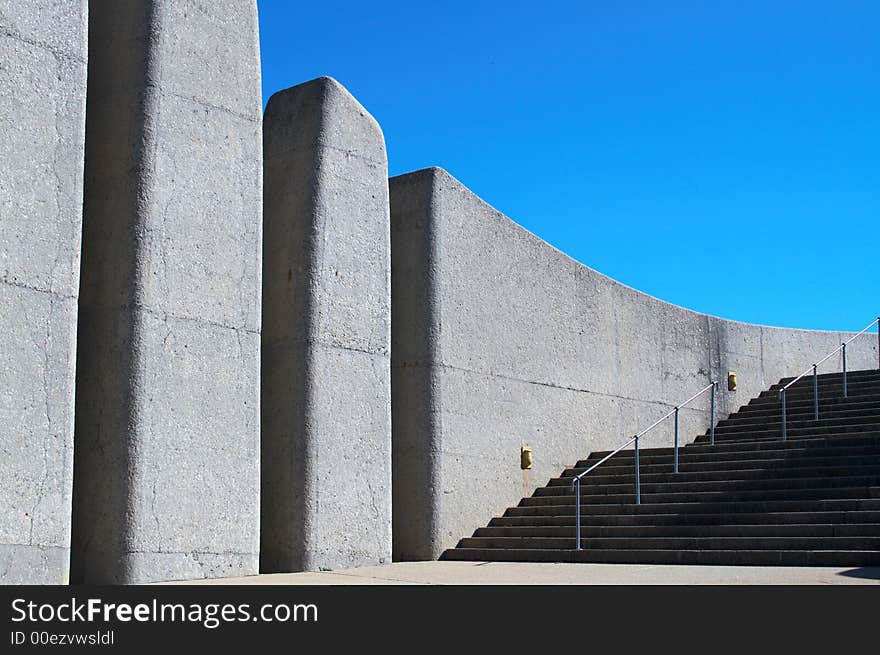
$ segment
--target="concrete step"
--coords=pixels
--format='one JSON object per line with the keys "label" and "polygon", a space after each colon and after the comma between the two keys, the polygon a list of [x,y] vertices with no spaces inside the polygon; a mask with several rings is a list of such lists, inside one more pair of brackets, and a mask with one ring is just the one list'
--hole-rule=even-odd
{"label": "concrete step", "polygon": [[[582,540],[582,548],[605,550],[620,549],[629,550],[652,549],[747,550],[845,550],[880,551],[880,537],[734,537],[596,537]],[[485,549],[569,549],[573,547],[574,537],[570,535],[563,537],[467,537],[460,540],[458,547]]]}
{"label": "concrete step", "polygon": [[[681,492],[651,491],[642,490],[642,501],[654,503],[693,503],[736,502],[758,500],[872,499],[880,498],[880,487],[875,486],[841,487],[828,486],[823,488],[773,489],[739,489],[720,491]],[[622,504],[635,503],[634,484],[629,492],[611,493],[581,493],[581,505],[606,504]],[[521,499],[521,504],[526,506],[545,504],[574,504],[574,494],[537,495]]]}
{"label": "concrete step", "polygon": [[[751,424],[758,425],[767,424],[774,425],[781,421],[781,407],[778,412],[769,409],[750,412],[740,411],[717,423],[718,428],[729,425],[738,425]],[[865,416],[880,417],[880,405],[872,403],[865,403],[860,406],[840,405],[832,407],[824,407],[820,404],[820,420]],[[808,406],[797,408],[792,408],[787,405],[786,417],[790,421],[814,421],[814,412],[812,403]]]}
{"label": "concrete step", "polygon": [[[880,390],[875,385],[854,387],[848,384],[847,397],[843,396],[842,389],[824,393],[820,390],[819,397],[820,401],[839,402],[845,402],[851,400],[862,402],[876,401],[880,396]],[[774,405],[782,402],[778,392],[764,392],[759,396],[750,400],[748,405],[753,407]],[[792,402],[799,403],[813,403],[813,390],[802,390],[796,391],[788,390],[786,394],[786,403]]]}
{"label": "concrete step", "polygon": [[472,561],[572,562],[664,564],[685,564],[763,566],[880,566],[880,551],[874,550],[861,551],[853,550],[834,551],[830,550],[712,550],[683,549],[667,550],[656,549],[606,550],[595,549],[575,550],[485,549],[457,548],[445,551],[440,559],[445,560]]}
{"label": "concrete step", "polygon": [[[818,420],[814,419],[812,414],[795,417],[787,413],[786,422],[789,431],[805,428],[828,430],[836,432],[839,427],[858,425],[870,426],[874,429],[880,428],[880,406],[870,413],[861,413],[854,415],[833,417],[820,415]],[[723,435],[747,432],[758,432],[781,429],[781,414],[777,421],[759,421],[755,422],[738,420],[719,423],[716,427],[716,438]]]}
{"label": "concrete step", "polygon": [[[801,389],[805,388],[812,389],[813,385],[813,377],[812,370],[805,375],[801,377],[794,384],[790,384],[794,378],[785,378],[768,387],[767,390],[776,390],[785,386],[791,389]],[[880,379],[875,372],[863,372],[848,370],[846,376],[847,384],[853,383],[860,384],[880,384]],[[844,377],[842,372],[837,372],[833,374],[827,374],[821,373],[821,366],[817,379],[818,385],[820,389],[824,387],[842,385]]]}
{"label": "concrete step", "polygon": [[[720,422],[716,426],[716,430],[726,427],[735,427],[748,425],[755,429],[779,428],[781,424],[781,413],[777,412],[773,416],[765,418],[753,418],[739,414],[732,415],[730,419]],[[869,410],[828,412],[821,408],[819,421],[825,424],[834,424],[830,422],[840,418],[850,418],[869,417],[875,419],[880,423],[880,407],[876,407]],[[789,423],[794,423],[798,422],[815,425],[816,421],[811,406],[809,410],[799,414],[788,412],[786,418]],[[710,431],[707,427],[706,432],[701,432],[698,436],[708,436]]]}
{"label": "concrete step", "polygon": [[[802,525],[825,524],[835,525],[846,524],[880,524],[880,511],[853,511],[750,512],[703,514],[699,513],[637,514],[619,514],[582,516],[582,524],[601,527],[624,526],[683,526],[748,525],[780,525],[797,524]],[[506,515],[492,518],[488,527],[537,526],[557,526],[570,528],[575,525],[574,512],[570,514],[530,515]]]}
{"label": "concrete step", "polygon": [[[734,442],[711,445],[707,443],[696,443],[686,444],[680,448],[680,459],[687,457],[689,461],[752,459],[767,456],[775,457],[788,453],[798,456],[809,453],[824,456],[831,456],[851,452],[857,448],[859,453],[876,452],[880,446],[880,436],[876,433],[868,433],[833,437],[803,438],[791,438],[785,441],[780,438],[754,441],[749,443]],[[652,459],[664,461],[673,454],[673,447],[661,447],[640,448],[640,462],[646,462]],[[578,461],[576,467],[589,467],[607,455],[612,451],[598,451],[591,454],[588,459]],[[605,463],[629,461],[634,458],[634,451],[630,448],[617,453]]]}
{"label": "concrete step", "polygon": [[[853,446],[852,439],[872,439],[875,443],[878,433],[874,432],[856,433],[843,433],[836,435],[824,435],[820,434],[808,435],[793,435],[789,434],[786,440],[781,439],[781,429],[779,434],[772,437],[772,433],[755,436],[736,438],[728,438],[722,441],[717,440],[714,445],[707,439],[703,441],[695,441],[685,445],[684,448],[691,450],[698,447],[704,447],[710,449],[729,446],[736,450],[744,452],[753,447],[762,449],[767,447],[761,444],[778,444],[778,446],[771,445],[770,448],[785,447],[794,440],[804,447],[818,450],[827,447],[836,447],[838,441],[845,441]],[[870,443],[866,441],[862,443]]]}
{"label": "concrete step", "polygon": [[[880,466],[880,449],[876,452],[859,455],[846,454],[826,457],[819,455],[796,457],[779,457],[759,459],[714,460],[679,462],[679,473],[716,472],[720,473],[743,470],[779,469],[796,471],[803,468],[808,469],[869,466]],[[591,477],[598,474],[604,476],[633,474],[634,462],[618,464],[616,458],[612,458],[584,477]],[[640,459],[640,468],[643,476],[658,473],[672,473],[673,467],[672,456],[657,462],[647,463]],[[569,478],[586,470],[585,467],[565,468],[559,480]],[[567,484],[571,482],[559,482]]]}
{"label": "concrete step", "polygon": [[[839,448],[785,448],[786,442],[780,442],[780,449],[759,449],[742,452],[727,450],[714,451],[710,448],[701,452],[692,448],[681,448],[679,454],[680,465],[716,465],[724,467],[741,467],[744,462],[764,462],[783,461],[787,464],[795,465],[800,462],[820,461],[845,457],[872,457],[880,455],[880,446],[870,445],[858,447],[854,446]],[[671,465],[673,457],[672,449],[668,448],[659,453],[640,451],[640,466]],[[601,468],[631,468],[635,465],[632,451],[624,451],[602,463]],[[573,468],[580,470],[584,469],[589,461],[590,467],[599,460],[581,460]]]}
{"label": "concrete step", "polygon": [[[745,501],[720,500],[701,502],[655,502],[650,498],[646,498],[641,505],[630,502],[581,504],[581,515],[606,516],[618,516],[625,515],[636,516],[662,514],[718,514],[783,513],[829,511],[880,511],[880,498],[857,498],[784,499],[770,500],[764,499]],[[506,509],[504,516],[555,516],[575,514],[574,496],[558,497],[555,503],[549,498],[539,499],[543,502],[525,502],[535,500],[531,498],[521,499],[520,505]]]}
{"label": "concrete step", "polygon": [[[872,380],[880,383],[880,368],[876,369],[862,369],[848,370],[847,375],[848,379],[852,378],[862,380]],[[818,377],[820,385],[830,380],[831,382],[842,380],[842,371],[829,371],[823,372],[820,365]],[[801,378],[794,386],[807,383],[812,384],[812,372],[806,376]],[[795,379],[795,375],[781,379],[775,386],[783,386]]]}
{"label": "concrete step", "polygon": [[[711,444],[708,436],[700,436],[693,441],[679,447],[691,450],[695,447],[701,447],[716,448],[730,445],[735,449],[743,450],[754,444],[759,447],[763,443],[773,443],[778,442],[781,447],[794,440],[802,442],[804,447],[822,447],[827,444],[833,446],[833,440],[839,440],[853,438],[871,438],[876,439],[880,431],[860,432],[842,432],[831,435],[819,433],[809,434],[797,433],[793,435],[789,429],[786,440],[781,437],[781,425],[779,430],[766,432],[758,434],[752,433],[747,436],[738,436],[728,435],[722,439],[716,438],[715,445]],[[815,441],[823,439],[825,443]]]}
{"label": "concrete step", "polygon": [[[865,376],[848,371],[846,379],[848,387],[865,386],[863,387],[880,386],[880,380],[875,376]],[[818,377],[818,387],[820,392],[824,390],[842,388],[843,384],[843,376],[842,373],[835,377],[824,377],[820,374]],[[813,380],[812,373],[808,373],[807,375],[801,378],[794,384],[788,387],[788,391],[807,391],[812,392],[813,388]],[[789,384],[790,380],[785,382],[781,381],[774,384],[762,391],[761,393],[774,393],[779,391],[785,386]]]}
{"label": "concrete step", "polygon": [[716,449],[720,446],[733,445],[734,447],[747,448],[754,444],[771,443],[779,442],[783,446],[791,440],[803,441],[805,446],[811,441],[822,440],[818,444],[829,443],[833,440],[838,440],[852,438],[876,438],[880,436],[880,432],[842,432],[831,435],[821,433],[805,434],[801,433],[792,435],[789,430],[787,439],[782,439],[781,429],[774,434],[773,431],[736,437],[729,435],[722,439],[717,438],[714,445],[707,439],[702,441],[696,440],[682,447],[689,449],[702,446]]}
{"label": "concrete step", "polygon": [[[861,395],[873,393],[880,393],[880,385],[876,382],[864,382],[847,379],[847,397],[851,395]],[[838,383],[820,384],[818,388],[819,397],[843,397],[843,386],[842,381]],[[808,396],[812,398],[814,392],[811,381],[808,385],[796,385],[787,389],[786,394],[787,398],[799,398]],[[775,386],[762,392],[757,398],[777,398],[783,388]]]}
{"label": "concrete step", "polygon": [[[787,426],[787,439],[832,438],[859,435],[869,435],[880,436],[880,426],[874,423],[826,426],[816,425],[805,427]],[[781,439],[781,422],[780,425],[761,430],[738,431],[716,430],[715,438],[716,446],[720,443],[737,442],[744,442],[758,440],[772,440]],[[699,444],[707,443],[706,439],[702,440],[698,437],[694,443]]]}
{"label": "concrete step", "polygon": [[[833,422],[820,421],[807,421],[796,424],[786,420],[787,439],[836,436],[847,436],[853,434],[880,434],[880,422],[875,422],[871,420],[860,420]],[[778,425],[770,424],[745,427],[734,426],[714,431],[716,444],[720,441],[741,441],[747,439],[782,439],[782,424],[781,419]],[[706,443],[709,434],[696,436],[691,443]],[[668,438],[670,445],[674,442],[671,433]],[[682,445],[682,435],[678,434],[679,445]]]}
{"label": "concrete step", "polygon": [[[651,472],[642,467],[640,462],[640,476],[642,484],[656,483],[721,482],[736,480],[785,480],[801,478],[840,477],[853,477],[872,476],[876,479],[880,479],[880,464],[871,466],[864,464],[844,466],[798,467],[783,467],[741,468],[713,471],[686,471],[680,468],[679,473],[674,473],[670,470],[662,472]],[[581,488],[587,485],[630,484],[635,481],[635,473],[632,466],[612,472],[600,466],[581,478]],[[565,475],[551,479],[546,487],[570,488],[573,481],[573,475]]]}
{"label": "concrete step", "polygon": [[[861,523],[845,524],[728,524],[708,525],[702,524],[672,525],[600,526],[581,522],[581,534],[583,539],[604,538],[721,537],[795,537],[816,538],[839,537],[880,537],[880,524]],[[576,534],[574,526],[500,526],[478,528],[473,534],[474,538],[510,537],[573,538]]]}
{"label": "concrete step", "polygon": [[[847,397],[819,398],[820,413],[826,410],[836,411],[841,410],[869,410],[877,407],[880,402],[880,395],[855,398]],[[768,400],[758,403],[752,402],[730,416],[752,417],[781,416],[781,402],[774,400]],[[814,400],[811,394],[809,397],[793,399],[789,397],[786,400],[786,413],[788,417],[793,413],[813,413]]]}
{"label": "concrete step", "polygon": [[[781,421],[781,404],[776,405],[756,406],[748,405],[731,414],[723,421],[762,422],[771,423]],[[857,415],[861,412],[876,412],[879,405],[875,400],[867,402],[843,400],[839,402],[826,401],[820,404],[820,418],[829,415],[844,414]],[[815,406],[811,400],[795,404],[786,402],[786,415],[790,418],[799,416],[805,419],[812,418]]]}
{"label": "concrete step", "polygon": [[[744,479],[737,478],[705,481],[666,481],[656,482],[641,480],[641,494],[672,493],[707,493],[737,491],[760,491],[839,488],[844,487],[877,487],[880,492],[880,475],[860,475],[844,474],[839,476]],[[581,496],[610,495],[629,493],[634,487],[635,475],[632,480],[610,483],[581,484],[580,490]],[[572,484],[556,486],[547,486],[536,489],[532,497],[573,495]]]}
{"label": "concrete step", "polygon": [[[841,395],[832,397],[820,398],[820,407],[857,409],[876,405],[880,392],[876,396],[864,397],[853,397],[849,396],[845,398]],[[747,414],[767,412],[774,412],[779,413],[781,409],[781,401],[777,398],[766,398],[760,399],[751,399],[747,404],[740,407],[734,414]],[[786,409],[796,411],[806,411],[812,408],[814,401],[811,393],[805,396],[791,397],[786,397]]]}

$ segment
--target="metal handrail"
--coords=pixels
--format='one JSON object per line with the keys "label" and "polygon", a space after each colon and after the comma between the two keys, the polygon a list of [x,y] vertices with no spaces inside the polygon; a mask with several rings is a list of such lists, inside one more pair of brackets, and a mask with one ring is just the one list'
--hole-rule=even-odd
{"label": "metal handrail", "polygon": [[674,474],[679,472],[678,442],[679,428],[679,411],[702,394],[711,389],[710,432],[710,444],[715,445],[715,411],[717,382],[713,381],[682,403],[676,406],[669,412],[597,462],[582,472],[574,476],[571,485],[575,493],[576,519],[576,550],[581,550],[582,539],[581,534],[581,512],[580,487],[582,478],[612,457],[630,445],[634,443],[635,482],[636,504],[641,504],[639,452],[639,439],[671,416],[675,416],[674,439]]}
{"label": "metal handrail", "polygon": [[842,351],[842,364],[843,382],[842,386],[843,398],[847,398],[847,383],[846,350],[847,345],[860,336],[876,324],[878,325],[878,368],[880,368],[880,317],[878,317],[861,330],[813,364],[798,376],[782,387],[778,394],[781,404],[782,439],[787,440],[787,422],[786,391],[793,385],[812,371],[813,377],[813,392],[814,420],[819,421],[818,384],[818,366],[826,361],[837,353]]}

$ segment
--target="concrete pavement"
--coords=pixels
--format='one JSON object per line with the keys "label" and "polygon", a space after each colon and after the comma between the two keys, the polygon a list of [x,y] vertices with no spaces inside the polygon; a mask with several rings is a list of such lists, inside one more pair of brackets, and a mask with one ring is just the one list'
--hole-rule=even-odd
{"label": "concrete pavement", "polygon": [[763,567],[558,563],[481,562],[426,561],[394,563],[387,565],[315,572],[272,574],[234,578],[172,582],[164,584],[309,585],[373,585],[377,584],[416,585],[446,584],[457,585],[503,584],[522,585],[558,584],[641,585],[724,585],[880,584],[880,567]]}

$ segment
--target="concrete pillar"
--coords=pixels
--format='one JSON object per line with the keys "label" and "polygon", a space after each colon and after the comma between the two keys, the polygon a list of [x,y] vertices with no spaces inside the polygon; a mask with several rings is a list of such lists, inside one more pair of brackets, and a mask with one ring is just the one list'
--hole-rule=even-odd
{"label": "concrete pillar", "polygon": [[138,0],[91,1],[82,283],[80,309],[74,495],[73,579],[96,583],[134,583],[158,580],[247,575],[257,573],[259,536],[259,356],[261,252],[261,100],[256,1]]}
{"label": "concrete pillar", "polygon": [[74,384],[77,297],[79,292],[83,154],[86,82],[86,9],[85,0],[0,0],[0,155],[0,364],[0,584],[66,584],[69,570]]}
{"label": "concrete pillar", "polygon": [[446,172],[436,168],[429,168],[390,179],[390,190],[393,249],[394,253],[392,302],[393,346],[392,369],[394,518],[393,529],[393,560],[404,561],[436,559],[443,550],[439,529],[441,511],[440,486],[441,443],[439,354],[440,310],[437,289],[442,268],[438,265],[440,194],[439,186]]}
{"label": "concrete pillar", "polygon": [[321,78],[275,94],[268,103],[264,121],[265,185],[265,223],[262,355],[262,501],[261,570],[286,571],[374,564],[391,561],[390,248],[387,161],[383,135],[377,123],[343,87],[330,78]]}

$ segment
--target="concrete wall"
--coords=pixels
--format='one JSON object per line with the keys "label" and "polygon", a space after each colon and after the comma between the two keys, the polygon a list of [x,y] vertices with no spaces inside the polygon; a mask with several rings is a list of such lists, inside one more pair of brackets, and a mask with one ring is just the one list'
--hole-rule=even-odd
{"label": "concrete wall", "polygon": [[262,169],[260,65],[255,1],[117,0],[91,2],[82,276],[78,347],[74,495],[73,579],[88,582],[124,583],[257,573],[259,538],[259,373]]}
{"label": "concrete wall", "polygon": [[344,88],[330,78],[321,78],[272,95],[267,107],[264,125],[265,179],[265,220],[262,358],[262,524],[261,567],[263,571],[313,570],[322,567],[337,568],[388,562],[391,555],[390,272],[390,246],[387,162],[384,139],[378,124]]}
{"label": "concrete wall", "polygon": [[0,368],[0,583],[66,583],[68,578],[72,462],[75,340],[80,261],[82,178],[86,83],[86,2],[75,0],[0,0],[0,167]]}
{"label": "concrete wall", "polygon": [[[444,171],[434,168],[393,178],[390,183],[392,228],[392,334],[394,559],[431,559],[593,450],[614,448],[713,379],[725,381],[727,370],[737,371],[739,385],[731,394],[722,383],[718,414],[722,418],[784,376],[798,374],[819,356],[839,345],[845,334],[784,329],[745,324],[695,313],[642,294],[570,259],[493,209]],[[681,440],[688,442],[708,428],[708,394],[681,412]],[[878,345],[874,335],[853,344],[848,359],[850,369],[876,367]],[[642,447],[672,445],[671,422],[644,438]],[[535,464],[531,471],[519,470],[520,447],[533,447]],[[837,359],[823,366],[825,372],[837,370]]]}

